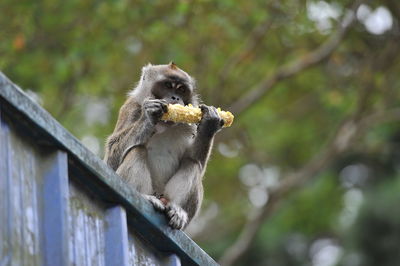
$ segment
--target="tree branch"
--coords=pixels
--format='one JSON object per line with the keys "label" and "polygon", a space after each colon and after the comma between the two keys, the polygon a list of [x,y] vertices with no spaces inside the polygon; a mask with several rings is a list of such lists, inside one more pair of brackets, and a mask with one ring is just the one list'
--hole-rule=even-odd
{"label": "tree branch", "polygon": [[[231,265],[236,261],[247,251],[265,219],[270,216],[284,197],[297,187],[299,186],[322,170],[342,152],[344,152],[348,146],[338,145],[338,143],[344,143],[340,141],[342,132],[348,131],[349,125],[352,125],[351,119],[342,123],[333,139],[323,151],[312,159],[312,160],[301,169],[295,173],[287,175],[283,180],[279,187],[270,192],[268,202],[255,216],[248,220],[235,243],[224,253],[219,262],[222,266]],[[349,139],[353,139],[357,132],[351,129],[352,135],[347,134]],[[347,145],[349,145],[351,141],[346,141]]]}
{"label": "tree branch", "polygon": [[325,149],[301,169],[295,173],[287,175],[283,180],[279,187],[270,192],[270,197],[266,206],[258,211],[253,217],[249,218],[237,240],[223,255],[219,262],[222,266],[231,265],[236,261],[247,251],[266,218],[268,218],[274,211],[283,198],[295,189],[301,186],[307,181],[319,173],[341,155],[352,147],[355,139],[370,128],[378,124],[400,120],[400,109],[399,107],[383,111],[379,111],[366,115],[362,116],[357,111],[348,118],[344,120],[337,130],[335,135]]}
{"label": "tree branch", "polygon": [[[284,197],[296,188],[302,185],[308,180],[316,175],[352,146],[355,138],[363,131],[371,125],[384,119],[389,117],[397,119],[400,114],[400,110],[392,110],[388,113],[383,113],[379,112],[375,114],[367,116],[362,115],[365,111],[365,103],[369,95],[370,89],[366,89],[361,95],[359,104],[355,112],[343,121],[326,147],[312,159],[300,170],[285,177],[279,187],[270,192],[269,202],[263,208],[259,210],[255,216],[249,218],[238,238],[234,244],[224,253],[220,260],[220,265],[231,265],[243,256],[250,246],[257,233],[261,227],[266,218],[272,214]],[[290,67],[284,67],[279,70],[271,77],[261,82],[257,89],[252,91],[240,100],[234,104],[230,110],[237,114],[243,111],[253,104],[280,80],[294,75],[328,57],[339,44],[350,26],[353,22],[349,22],[343,27],[341,22],[339,28],[336,32],[328,41],[315,51],[308,54],[305,58],[297,60]],[[358,0],[353,10],[360,4]]]}
{"label": "tree branch", "polygon": [[266,35],[272,23],[272,21],[268,18],[261,23],[255,27],[246,39],[246,40],[239,50],[230,57],[226,62],[219,74],[219,83],[214,87],[218,88],[222,87],[228,77],[231,70],[235,67],[247,57],[250,53],[254,51],[261,42]]}
{"label": "tree branch", "polygon": [[[237,115],[244,111],[259,100],[276,84],[280,81],[294,76],[300,72],[317,64],[328,58],[339,45],[342,40],[355,20],[355,15],[353,15],[349,18],[345,13],[341,22],[338,23],[338,27],[328,40],[315,50],[298,59],[287,65],[281,67],[273,74],[260,82],[248,93],[240,97],[238,101],[234,102],[228,109]],[[356,1],[352,9],[354,14],[361,1]]]}
{"label": "tree branch", "polygon": [[340,156],[352,147],[356,139],[370,128],[378,124],[396,121],[400,121],[400,108],[398,107],[382,111],[377,111],[371,114],[360,114],[365,111],[361,103],[359,109],[343,121],[336,132],[334,136],[327,146],[322,152],[318,154],[300,170],[285,177],[279,187],[270,192],[270,197],[268,203],[261,209],[253,217],[249,218],[237,240],[223,255],[219,262],[222,266],[231,265],[241,257],[247,251],[265,220],[273,213],[283,198],[295,189],[301,186],[328,166]]}

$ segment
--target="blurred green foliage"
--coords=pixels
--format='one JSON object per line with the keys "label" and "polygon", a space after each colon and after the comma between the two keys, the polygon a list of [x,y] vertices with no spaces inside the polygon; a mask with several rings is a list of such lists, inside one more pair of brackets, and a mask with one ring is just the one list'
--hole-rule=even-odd
{"label": "blurred green foliage", "polygon": [[[260,1],[201,0],[153,1],[56,1],[2,0],[0,4],[0,69],[41,104],[69,130],[101,157],[104,139],[112,132],[119,110],[128,92],[138,80],[141,67],[150,61],[155,64],[173,62],[197,78],[199,92],[206,104],[228,108],[267,76],[271,76],[281,66],[303,57],[323,44],[335,30],[351,5],[352,1]],[[331,56],[311,68],[300,71],[297,75],[279,82],[263,97],[237,116],[233,127],[224,130],[216,140],[215,147],[205,178],[205,200],[202,213],[189,232],[204,249],[217,259],[235,240],[248,217],[264,204],[273,183],[279,182],[288,173],[298,170],[323,149],[345,117],[359,109],[366,114],[398,108],[400,93],[400,33],[399,29],[400,5],[397,0],[367,1],[358,9],[356,22]],[[256,265],[399,265],[400,225],[397,207],[399,186],[400,132],[398,121],[387,123],[381,121],[358,136],[350,150],[333,161],[330,166],[281,201],[273,216],[266,220],[249,250],[237,264]]]}

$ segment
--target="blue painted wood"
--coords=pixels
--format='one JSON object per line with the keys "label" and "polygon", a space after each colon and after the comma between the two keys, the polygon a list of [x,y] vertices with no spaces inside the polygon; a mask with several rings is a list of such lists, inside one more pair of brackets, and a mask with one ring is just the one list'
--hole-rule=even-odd
{"label": "blue painted wood", "polygon": [[10,135],[9,128],[2,119],[1,109],[0,112],[0,211],[1,209],[0,216],[0,265],[10,265],[12,260],[12,252],[9,251],[12,249],[11,237],[11,229],[12,217],[13,217],[10,198],[9,194],[11,170],[11,162],[9,154],[10,152],[9,141]]}
{"label": "blue painted wood", "polygon": [[70,179],[69,186],[69,223],[70,227],[69,244],[69,261],[70,265],[83,266],[105,266],[105,246],[106,216],[107,207],[96,195],[85,189],[79,184],[71,180],[71,174],[69,174]]}
{"label": "blue painted wood", "polygon": [[[157,251],[154,247],[153,242],[149,242],[148,243],[149,239],[143,239],[138,233],[130,231],[128,233],[129,259],[129,265],[166,265],[166,258],[171,253],[166,253]],[[131,229],[133,228],[128,228]]]}
{"label": "blue painted wood", "polygon": [[43,182],[43,196],[44,200],[43,221],[44,251],[44,264],[49,266],[60,265],[58,266],[68,265],[68,239],[69,233],[68,214],[69,216],[68,199],[69,194],[68,187],[68,176],[67,153],[60,151],[56,151],[52,156],[52,161],[48,171],[44,173]]}
{"label": "blue painted wood", "polygon": [[171,266],[181,266],[181,262],[178,256],[174,254],[173,254],[171,255],[167,258],[167,260],[166,265]]}
{"label": "blue painted wood", "polygon": [[124,266],[128,266],[129,251],[128,250],[128,234],[126,213],[124,209],[120,206],[116,206],[107,210],[106,216],[106,220],[107,224],[105,238],[105,261],[107,266],[112,266],[117,265]]}
{"label": "blue painted wood", "polygon": [[9,122],[4,119],[3,114],[1,114],[0,131],[0,265],[43,265],[42,261],[41,220],[42,201],[38,194],[40,190],[42,161],[46,161],[45,155],[36,149],[17,135],[14,127],[10,126]]}

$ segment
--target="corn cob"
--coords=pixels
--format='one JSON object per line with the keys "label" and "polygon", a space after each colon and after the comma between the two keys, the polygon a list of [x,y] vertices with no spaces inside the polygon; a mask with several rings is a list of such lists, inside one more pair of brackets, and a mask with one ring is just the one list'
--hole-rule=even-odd
{"label": "corn cob", "polygon": [[[164,114],[161,119],[167,121],[179,122],[188,123],[199,123],[202,117],[202,112],[200,108],[192,106],[191,104],[185,106],[178,104],[169,104],[167,113]],[[223,111],[219,108],[217,108],[218,113],[225,123],[223,127],[228,127],[232,125],[234,117],[232,113],[228,111]]]}

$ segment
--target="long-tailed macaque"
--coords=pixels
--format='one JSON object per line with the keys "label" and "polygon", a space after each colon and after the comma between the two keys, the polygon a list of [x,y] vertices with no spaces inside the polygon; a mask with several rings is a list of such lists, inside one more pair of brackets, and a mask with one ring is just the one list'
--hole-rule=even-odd
{"label": "long-tailed macaque", "polygon": [[179,229],[184,229],[198,211],[202,202],[203,194],[202,180],[213,143],[214,136],[222,128],[224,121],[219,117],[216,108],[204,105],[199,106],[204,114],[198,125],[162,121],[161,117],[166,112],[168,104],[177,104],[198,106],[198,96],[196,92],[194,79],[174,64],[174,62],[166,65],[146,65],[142,70],[142,74],[138,85],[129,93],[126,101],[120,110],[118,120],[114,132],[107,140],[104,161],[133,187],[147,198],[157,210],[165,213],[172,228]]}

